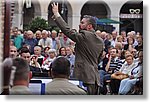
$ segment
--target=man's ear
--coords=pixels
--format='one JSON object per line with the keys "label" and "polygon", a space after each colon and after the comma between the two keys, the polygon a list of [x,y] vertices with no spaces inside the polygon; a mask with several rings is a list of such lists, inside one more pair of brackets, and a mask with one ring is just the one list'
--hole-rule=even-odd
{"label": "man's ear", "polygon": [[87,29],[91,30],[89,29],[93,28],[92,24],[88,24],[87,27]]}
{"label": "man's ear", "polygon": [[32,71],[30,71],[29,74],[29,80],[33,79],[32,78]]}

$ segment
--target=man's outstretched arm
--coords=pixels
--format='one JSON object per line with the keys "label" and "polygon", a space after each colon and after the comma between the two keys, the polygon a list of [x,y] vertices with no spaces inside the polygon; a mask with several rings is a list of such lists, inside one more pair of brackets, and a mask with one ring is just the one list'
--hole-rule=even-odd
{"label": "man's outstretched arm", "polygon": [[54,15],[52,17],[55,21],[57,25],[62,31],[62,32],[72,40],[76,42],[83,41],[84,37],[83,33],[82,35],[80,34],[75,30],[70,29],[70,27],[68,25],[63,19],[60,15],[59,13],[58,6],[59,8],[58,3],[53,3],[51,4],[52,8],[52,11]]}

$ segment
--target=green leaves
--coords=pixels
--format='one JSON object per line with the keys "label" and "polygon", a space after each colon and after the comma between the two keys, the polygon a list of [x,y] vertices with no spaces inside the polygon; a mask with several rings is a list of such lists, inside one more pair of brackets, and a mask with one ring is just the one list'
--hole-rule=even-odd
{"label": "green leaves", "polygon": [[35,18],[30,22],[28,26],[26,26],[25,30],[31,30],[35,33],[37,30],[41,30],[41,31],[45,29],[46,30],[48,30],[52,28],[48,25],[48,21],[40,17],[37,17]]}

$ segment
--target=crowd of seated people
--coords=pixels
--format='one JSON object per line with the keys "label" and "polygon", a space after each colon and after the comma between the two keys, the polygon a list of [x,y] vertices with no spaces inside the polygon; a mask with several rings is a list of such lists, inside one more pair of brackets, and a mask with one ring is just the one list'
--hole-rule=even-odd
{"label": "crowd of seated people", "polygon": [[[131,89],[136,83],[142,76],[142,65],[144,64],[141,64],[143,59],[140,58],[141,54],[141,52],[143,49],[143,39],[142,35],[138,32],[133,31],[129,32],[122,31],[120,34],[116,31],[112,31],[112,33],[108,33],[107,31],[101,31],[99,30],[95,33],[104,40],[104,49],[102,57],[98,60],[101,62],[98,64],[98,68],[99,72],[101,85],[100,88],[100,94],[107,94],[108,92],[107,85],[109,81],[109,85],[111,93],[112,94],[127,94],[129,93]],[[18,57],[22,58],[28,62],[30,71],[32,72],[32,77],[48,77],[51,64],[57,58],[62,56],[69,60],[70,64],[70,78],[75,78],[74,74],[73,73],[74,68],[75,54],[74,47],[75,43],[70,39],[65,36],[61,31],[57,32],[58,31],[52,30],[50,34],[49,32],[51,31],[43,30],[44,31],[37,30],[35,33],[30,30],[26,31],[22,34],[21,35],[18,29],[19,28],[14,28],[10,38],[11,38],[10,54],[9,57],[12,58],[18,58]],[[116,76],[120,74],[118,73],[122,73],[126,75],[126,78],[122,79],[117,79],[113,76]],[[130,81],[136,80],[132,86],[128,84],[125,86],[128,88],[124,88],[124,80],[126,80],[126,83],[132,82]],[[136,70],[140,70],[140,72],[141,73],[136,76],[135,77],[136,73],[140,73]],[[135,68],[137,64],[141,67]],[[133,69],[135,70],[137,71],[133,71]],[[136,63],[141,63],[139,64]]]}
{"label": "crowd of seated people", "polygon": [[[126,85],[129,89],[126,89],[124,90],[128,92],[122,92],[124,93],[119,92],[122,88],[123,84],[120,85],[121,80],[125,80],[127,78],[127,79],[131,77],[131,72],[125,77],[125,79],[116,79],[116,75],[120,76],[119,75],[120,71],[126,66],[126,67],[129,66],[128,62],[132,62],[133,63],[132,65],[134,66],[130,66],[130,71],[131,71],[135,68],[137,64],[137,63],[141,62],[139,59],[139,54],[137,53],[141,53],[142,50],[143,52],[143,38],[141,34],[139,33],[136,34],[134,31],[128,32],[127,35],[125,31],[122,31],[117,37],[116,34],[118,32],[112,32],[112,37],[109,41],[111,42],[109,46],[106,48],[105,46],[105,52],[103,52],[104,54],[101,59],[100,63],[98,64],[100,76],[101,84],[101,94],[107,94],[110,90],[110,94],[115,94],[113,95],[122,94],[129,94],[130,90],[134,87],[135,84],[139,82],[137,77],[133,80],[136,80],[132,86]],[[140,74],[138,77],[142,78],[142,64],[139,66],[141,67],[137,73],[140,72]],[[108,90],[106,86],[109,85],[109,90]],[[102,39],[105,39],[104,42],[107,38],[108,37]],[[142,89],[142,86],[140,86],[140,89]],[[104,32],[102,35],[104,36]],[[108,36],[107,34],[106,34],[105,32],[106,36]],[[102,34],[98,34],[99,36]],[[130,82],[125,81],[128,83]],[[111,34],[108,35],[110,36]],[[143,60],[142,58],[141,60]],[[128,61],[126,60],[130,60]],[[106,44],[105,45],[106,47]],[[130,58],[127,58],[128,57]],[[121,86],[121,89],[120,88]]]}
{"label": "crowd of seated people", "polygon": [[[75,43],[64,35],[60,30],[57,34],[57,32],[56,30],[52,30],[50,34],[49,32],[51,31],[43,30],[42,31],[38,30],[35,33],[35,34],[30,30],[22,32],[24,33],[22,34],[20,33],[18,28],[16,27],[12,29],[12,33],[10,38],[11,40],[11,44],[10,48],[13,50],[10,50],[10,57],[14,58],[15,57],[21,57],[27,60],[30,66],[30,71],[32,71],[33,75],[33,77],[47,77],[48,75],[48,71],[51,63],[55,58],[59,56],[63,56],[69,59],[71,64],[70,69],[72,70],[72,74],[73,72],[73,71],[75,56],[73,52],[74,52],[74,45]],[[18,44],[21,46],[16,46]],[[73,78],[73,74],[71,75]],[[66,49],[67,47],[67,51]],[[14,51],[15,49],[15,53]]]}

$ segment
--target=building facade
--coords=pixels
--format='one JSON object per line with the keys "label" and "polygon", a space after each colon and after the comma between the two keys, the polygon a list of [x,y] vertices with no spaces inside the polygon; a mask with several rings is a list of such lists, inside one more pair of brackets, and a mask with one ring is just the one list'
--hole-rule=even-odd
{"label": "building facade", "polygon": [[53,14],[52,15],[51,8],[51,3],[55,1],[59,2],[59,7],[60,13],[66,21],[70,27],[77,29],[78,29],[78,26],[83,15],[91,15],[96,17],[100,19],[103,18],[110,18],[110,19],[123,22],[123,24],[109,24],[112,25],[115,29],[115,30],[119,31],[123,30],[130,31],[134,30],[138,32],[142,32],[143,16],[143,2],[138,0],[113,0],[87,0],[17,0],[13,2],[15,2],[15,6],[12,24],[13,27],[16,26],[21,29],[25,26],[28,25],[31,20],[36,17],[39,16],[47,20],[48,20],[50,26],[56,26],[56,25],[51,18]]}

